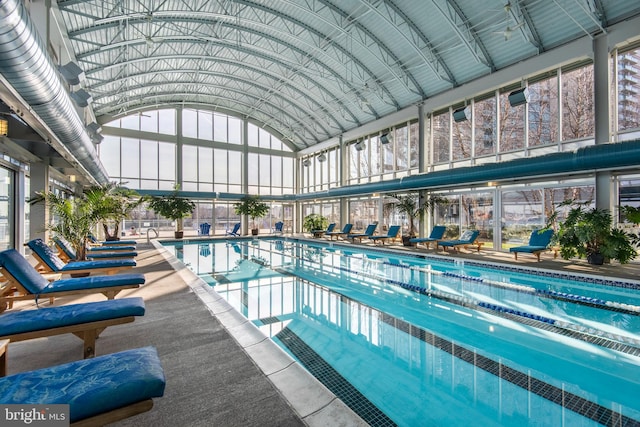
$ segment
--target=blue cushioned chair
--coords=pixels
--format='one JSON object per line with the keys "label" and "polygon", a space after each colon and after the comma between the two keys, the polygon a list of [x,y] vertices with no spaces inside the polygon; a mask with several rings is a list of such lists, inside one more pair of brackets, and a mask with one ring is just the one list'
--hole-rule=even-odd
{"label": "blue cushioned chair", "polygon": [[199,235],[208,236],[210,232],[211,225],[210,224],[205,222],[205,223],[200,224],[199,229]]}
{"label": "blue cushioned chair", "polygon": [[272,229],[272,233],[275,234],[283,234],[283,229],[284,223],[281,221],[279,221],[274,224],[274,228]]}
{"label": "blue cushioned chair", "polygon": [[479,230],[467,230],[463,233],[462,233],[459,239],[451,240],[440,241],[436,244],[439,246],[442,246],[444,251],[447,248],[452,248],[456,251],[459,251],[459,248],[462,247],[466,249],[470,247],[476,247],[479,252],[484,242],[476,242],[476,240],[479,235]]}
{"label": "blue cushioned chair", "polygon": [[95,356],[95,349],[96,341],[101,331],[110,326],[133,322],[136,316],[143,316],[145,312],[144,300],[140,297],[67,305],[6,313],[0,316],[0,339],[9,339],[12,343],[14,342],[63,334],[71,333],[83,339],[84,343],[83,357],[86,358]]}
{"label": "blue cushioned chair", "polygon": [[145,276],[141,274],[122,274],[111,276],[96,276],[81,278],[74,278],[58,280],[50,282],[43,276],[18,252],[14,248],[0,252],[0,273],[7,281],[0,294],[0,311],[2,311],[15,300],[26,300],[33,299],[37,301],[39,297],[48,297],[51,301],[55,297],[70,295],[103,293],[108,299],[113,299],[121,290],[138,288],[145,283]]}
{"label": "blue cushioned chair", "polygon": [[392,225],[394,226],[390,226],[388,231],[386,235],[383,235],[371,236],[368,238],[374,242],[374,243],[379,242],[383,245],[385,241],[390,240],[396,239],[398,237],[400,230],[401,227],[398,225]]}
{"label": "blue cushioned chair", "polygon": [[143,347],[31,371],[18,373],[0,379],[0,404],[18,404],[22,405],[41,404],[69,404],[70,422],[88,426],[103,426],[150,410],[153,405],[152,399],[163,396],[166,382],[162,366],[155,347]]}
{"label": "blue cushioned chair", "polygon": [[337,223],[330,223],[327,228],[326,230],[311,230],[311,234],[312,233],[314,237],[321,237],[326,234],[332,233],[335,228],[336,224]]}
{"label": "blue cushioned chair", "polygon": [[348,223],[346,224],[345,224],[341,231],[336,231],[326,232],[325,235],[329,236],[332,241],[334,236],[336,237],[336,241],[340,236],[345,236],[349,234],[354,224]]}
{"label": "blue cushioned chair", "polygon": [[135,246],[138,242],[135,240],[118,240],[100,241],[94,236],[90,233],[88,236],[91,245],[106,246],[118,246],[122,245],[131,246]]}
{"label": "blue cushioned chair", "polygon": [[377,223],[372,224],[368,225],[364,233],[361,233],[347,234],[347,238],[352,240],[354,243],[357,238],[359,242],[361,242],[363,238],[368,238],[372,237],[377,227]]}
{"label": "blue cushioned chair", "polygon": [[514,254],[516,261],[517,259],[518,253],[530,253],[536,256],[538,261],[540,261],[540,254],[547,250],[553,236],[554,232],[551,228],[544,230],[536,230],[532,231],[528,244],[521,246],[513,247],[508,250]]}
{"label": "blue cushioned chair", "polygon": [[418,244],[425,243],[428,250],[430,247],[431,243],[435,243],[436,248],[438,242],[442,239],[446,231],[446,226],[434,226],[429,236],[422,238],[411,238],[410,241],[411,243]]}
{"label": "blue cushioned chair", "polygon": [[241,223],[236,223],[233,228],[232,230],[228,230],[226,231],[226,235],[236,236],[240,236],[239,230],[240,230]]}
{"label": "blue cushioned chair", "polygon": [[[136,251],[131,251],[119,250],[111,252],[104,250],[104,246],[102,251],[93,251],[87,250],[86,255],[87,259],[95,260],[100,259],[124,259],[136,257],[138,255]],[[51,238],[58,250],[58,256],[65,262],[70,262],[76,260],[76,252],[67,242],[58,236]]]}
{"label": "blue cushioned chair", "polygon": [[71,262],[67,264],[58,257],[49,246],[46,245],[42,239],[34,239],[25,244],[32,250],[34,259],[37,261],[36,269],[40,269],[44,272],[49,272],[67,274],[97,273],[102,274],[114,274],[136,266],[136,262],[132,259],[95,260],[89,261],[81,261]]}

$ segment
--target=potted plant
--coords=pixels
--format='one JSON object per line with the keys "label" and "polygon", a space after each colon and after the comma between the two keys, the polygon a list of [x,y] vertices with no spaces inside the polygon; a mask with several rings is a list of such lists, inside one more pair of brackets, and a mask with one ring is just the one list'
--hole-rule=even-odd
{"label": "potted plant", "polygon": [[119,227],[122,222],[130,216],[131,212],[147,199],[141,197],[134,191],[121,186],[116,183],[110,183],[105,185],[97,186],[92,187],[85,191],[85,196],[94,203],[98,211],[99,221],[102,224],[106,241],[115,241],[119,240]]}
{"label": "potted plant", "polygon": [[86,251],[88,235],[97,224],[100,218],[99,210],[94,201],[88,198],[84,195],[76,197],[70,198],[50,192],[40,194],[48,205],[53,215],[53,221],[47,225],[48,229],[65,239],[71,245],[75,252],[76,256],[75,261],[81,261],[86,260]]}
{"label": "potted plant", "polygon": [[318,233],[323,232],[327,229],[329,222],[327,218],[319,214],[312,213],[306,216],[303,221],[303,229],[308,232],[313,234],[314,233]]}
{"label": "potted plant", "polygon": [[192,213],[195,208],[195,203],[188,199],[179,196],[179,186],[175,186],[174,191],[168,195],[164,196],[153,196],[149,203],[149,207],[154,210],[158,214],[175,222],[176,226],[175,233],[175,238],[180,240],[183,236],[183,218],[187,217]]}
{"label": "potted plant", "polygon": [[269,207],[266,203],[262,201],[258,195],[246,195],[238,202],[234,204],[234,210],[237,215],[246,215],[250,217],[252,221],[252,235],[258,235],[259,229],[255,219],[264,217],[269,212]]}
{"label": "potted plant", "polygon": [[414,222],[414,219],[421,219],[426,211],[432,214],[437,204],[445,202],[446,199],[437,195],[433,195],[430,197],[425,199],[420,202],[418,198],[418,194],[413,193],[403,194],[393,193],[389,195],[396,200],[389,204],[399,213],[406,216],[409,221],[409,225],[407,234],[403,234],[402,238],[404,246],[412,246],[409,239],[416,237],[416,230]]}
{"label": "potted plant", "polygon": [[[586,207],[591,202],[581,203],[576,203],[573,199],[560,204],[559,206],[568,205],[574,205],[569,211],[564,221],[559,223],[552,242],[560,247],[560,255],[565,259],[576,257],[585,257],[590,264],[601,265],[605,259],[616,260],[623,264],[628,262],[636,257],[636,250],[632,245],[630,236],[622,230],[613,227],[613,219],[609,210],[605,209]],[[556,223],[557,211],[550,216],[548,223]]]}

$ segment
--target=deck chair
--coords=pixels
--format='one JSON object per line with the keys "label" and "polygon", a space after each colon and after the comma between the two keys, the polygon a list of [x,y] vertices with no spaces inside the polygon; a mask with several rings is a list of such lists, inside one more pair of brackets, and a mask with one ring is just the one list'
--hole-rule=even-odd
{"label": "deck chair", "polygon": [[277,221],[279,222],[276,222],[272,231],[273,234],[283,234],[283,229],[284,223],[281,221]]}
{"label": "deck chair", "polygon": [[384,246],[384,242],[389,240],[393,240],[397,238],[400,232],[401,227],[397,225],[394,225],[389,227],[387,234],[385,235],[370,236],[369,239],[373,241],[375,243],[380,242]]}
{"label": "deck chair", "polygon": [[510,248],[509,251],[514,254],[516,261],[518,258],[518,253],[529,253],[535,255],[540,262],[540,254],[547,250],[554,233],[553,229],[547,229],[545,230],[533,230],[531,234],[527,245],[519,246]]}
{"label": "deck chair", "polygon": [[[97,260],[98,259],[121,259],[132,258],[138,255],[136,251],[125,251],[121,250],[112,252],[104,251],[93,251],[87,250],[86,255],[87,259]],[[58,236],[51,238],[58,250],[58,256],[65,262],[70,262],[76,260],[76,252],[67,242]]]}
{"label": "deck chair", "polygon": [[14,249],[8,249],[0,253],[0,273],[6,281],[0,292],[0,312],[4,311],[7,307],[11,308],[13,301],[20,300],[29,300],[33,299],[37,302],[40,297],[49,298],[52,303],[53,298],[70,295],[103,293],[108,299],[113,299],[121,290],[138,288],[146,282],[144,274],[133,273],[110,276],[97,276],[57,280],[50,282],[43,276],[18,252]]}
{"label": "deck chair", "polygon": [[377,227],[377,223],[372,224],[368,225],[364,233],[361,233],[347,234],[347,238],[352,240],[354,243],[357,238],[359,242],[361,242],[363,238],[368,238],[372,237]]}
{"label": "deck chair", "polygon": [[226,235],[235,236],[240,236],[239,230],[241,225],[241,223],[236,223],[233,228],[232,230],[226,230]]}
{"label": "deck chair", "polygon": [[94,235],[90,234],[87,236],[89,239],[89,244],[97,246],[118,246],[122,245],[131,246],[135,246],[138,242],[135,240],[117,240],[99,241]]}
{"label": "deck chair", "polygon": [[443,239],[442,238],[446,231],[446,226],[434,226],[429,236],[422,238],[410,238],[410,243],[418,244],[425,243],[428,250],[430,247],[431,243],[435,243],[436,248],[439,241]]}
{"label": "deck chair", "polygon": [[152,347],[143,347],[31,371],[23,372],[0,378],[0,403],[28,405],[34,404],[68,404],[71,426],[103,426],[148,411],[153,407],[153,398],[163,397],[166,382],[163,369],[156,349]]}
{"label": "deck chair", "polygon": [[436,246],[442,246],[446,252],[446,248],[453,248],[454,251],[459,251],[459,248],[462,247],[466,249],[470,247],[476,247],[478,252],[479,252],[484,243],[485,242],[475,242],[479,234],[479,230],[467,230],[458,238],[460,239],[438,241]]}
{"label": "deck chair", "polygon": [[318,229],[314,230],[310,230],[313,235],[313,237],[317,238],[321,237],[326,234],[331,233],[332,233],[335,228],[336,224],[337,223],[333,223],[329,224],[326,230],[320,230]]}
{"label": "deck chair", "polygon": [[330,240],[333,240],[334,235],[335,236],[337,241],[339,237],[348,235],[350,232],[354,224],[348,223],[346,224],[345,224],[341,231],[337,231],[325,232],[325,235],[330,237]]}
{"label": "deck chair", "polygon": [[139,297],[66,305],[6,313],[0,316],[0,339],[9,339],[11,343],[15,342],[70,333],[74,334],[83,340],[83,358],[95,357],[96,339],[106,327],[133,322],[136,316],[142,316],[146,313],[143,299]]}
{"label": "deck chair", "polygon": [[93,273],[106,275],[113,274],[132,268],[136,266],[136,261],[130,258],[123,259],[79,261],[66,263],[57,256],[50,247],[45,244],[40,238],[29,241],[26,245],[33,251],[33,257],[37,262],[36,269],[45,272],[50,272],[66,274],[72,274]]}
{"label": "deck chair", "polygon": [[210,224],[205,222],[205,223],[200,224],[199,229],[199,235],[206,236],[208,236],[210,232],[211,225]]}

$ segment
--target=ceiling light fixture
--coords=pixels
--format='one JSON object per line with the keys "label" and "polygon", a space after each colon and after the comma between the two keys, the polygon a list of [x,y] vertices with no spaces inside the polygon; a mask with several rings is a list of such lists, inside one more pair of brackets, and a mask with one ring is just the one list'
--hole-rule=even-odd
{"label": "ceiling light fixture", "polygon": [[355,149],[358,151],[363,151],[366,147],[364,140],[361,140],[355,144]]}
{"label": "ceiling light fixture", "polygon": [[385,133],[380,136],[380,142],[383,144],[388,144],[394,141],[391,133]]}
{"label": "ceiling light fixture", "polygon": [[306,167],[310,166],[311,162],[308,158],[304,160],[303,159],[302,164],[305,168]]}
{"label": "ceiling light fixture", "polygon": [[325,153],[321,153],[317,158],[318,161],[321,162],[325,162],[327,159],[327,155],[326,157]]}

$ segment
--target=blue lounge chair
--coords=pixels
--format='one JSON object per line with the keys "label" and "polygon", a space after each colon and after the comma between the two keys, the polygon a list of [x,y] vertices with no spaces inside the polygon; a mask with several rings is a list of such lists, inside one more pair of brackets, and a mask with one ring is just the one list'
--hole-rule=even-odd
{"label": "blue lounge chair", "polygon": [[[123,250],[110,252],[106,251],[91,251],[87,250],[86,257],[93,260],[102,259],[121,259],[132,258],[138,255],[136,251],[125,251]],[[54,236],[52,239],[58,250],[58,256],[65,262],[70,262],[76,260],[76,252],[67,242],[58,236]]]}
{"label": "blue lounge chair", "polygon": [[389,240],[393,240],[397,238],[399,234],[400,230],[401,227],[398,225],[394,225],[389,227],[387,234],[385,235],[370,236],[369,239],[373,241],[375,243],[379,242],[383,245],[385,241]]}
{"label": "blue lounge chair", "polygon": [[211,225],[210,224],[205,222],[205,223],[200,224],[199,229],[199,235],[204,236],[208,236],[210,232]]}
{"label": "blue lounge chair", "polygon": [[276,222],[272,231],[273,234],[283,234],[283,229],[284,223],[281,221],[277,222]]}
{"label": "blue lounge chair", "polygon": [[90,234],[88,236],[91,245],[106,246],[121,246],[119,245],[135,246],[138,242],[135,240],[119,240],[99,241],[94,235]]}
{"label": "blue lounge chair", "polygon": [[515,259],[518,260],[518,253],[529,253],[535,255],[540,262],[540,254],[547,250],[553,236],[554,232],[551,228],[545,230],[536,230],[532,231],[528,244],[521,246],[513,247],[508,250],[513,253],[514,253]]}
{"label": "blue lounge chair", "polygon": [[143,347],[31,371],[23,372],[0,378],[0,404],[18,404],[22,405],[49,404],[68,404],[72,425],[100,426],[124,419],[150,410],[153,406],[153,398],[163,397],[166,381],[160,360],[154,347]]}
{"label": "blue lounge chair", "polygon": [[334,235],[335,236],[337,241],[339,237],[348,235],[350,232],[354,224],[348,223],[346,224],[345,224],[341,231],[337,231],[325,232],[325,235],[330,237],[330,240],[333,240]]}
{"label": "blue lounge chair", "polygon": [[441,240],[444,235],[446,231],[446,226],[434,226],[429,236],[422,238],[414,238],[410,239],[410,243],[418,244],[425,243],[428,250],[430,247],[431,243],[435,243],[436,248],[437,247],[437,243]]}
{"label": "blue lounge chair", "polygon": [[66,264],[55,254],[51,248],[38,238],[27,242],[27,246],[32,250],[34,259],[37,261],[36,269],[40,269],[44,272],[49,272],[67,274],[83,274],[87,273],[112,274],[135,267],[137,263],[132,259],[124,259],[102,260],[83,261],[71,262]]}
{"label": "blue lounge chair", "polygon": [[336,224],[337,223],[333,223],[329,224],[326,230],[320,230],[318,229],[314,230],[310,230],[313,235],[313,237],[318,238],[323,236],[323,235],[332,233],[335,228]]}
{"label": "blue lounge chair", "polygon": [[84,340],[83,358],[95,357],[95,347],[98,336],[106,327],[133,322],[136,316],[142,316],[146,313],[143,299],[139,297],[66,305],[7,313],[0,315],[0,339],[9,339],[11,343],[26,340],[71,333]]}
{"label": "blue lounge chair", "polygon": [[466,249],[470,247],[476,247],[479,252],[484,243],[485,242],[475,242],[479,234],[479,230],[466,230],[460,237],[459,239],[453,240],[446,240],[437,242],[437,246],[442,246],[446,252],[446,248],[452,248],[456,251],[459,251],[459,248],[462,247]]}
{"label": "blue lounge chair", "polygon": [[133,273],[110,276],[97,276],[82,278],[74,278],[58,280],[50,282],[43,276],[18,252],[14,249],[8,249],[0,253],[0,274],[7,280],[7,284],[2,289],[0,293],[0,313],[15,300],[26,300],[33,299],[37,300],[41,297],[47,297],[52,301],[54,297],[70,295],[103,293],[108,299],[113,299],[121,290],[138,288],[146,282],[144,274]]}
{"label": "blue lounge chair", "polygon": [[361,242],[363,238],[368,238],[372,237],[377,227],[377,223],[372,224],[368,225],[364,233],[359,233],[349,234],[345,237],[352,240],[354,243],[357,238],[359,242]]}
{"label": "blue lounge chair", "polygon": [[239,230],[241,225],[241,223],[236,223],[233,228],[232,230],[228,230],[226,231],[226,235],[236,236],[240,236]]}

